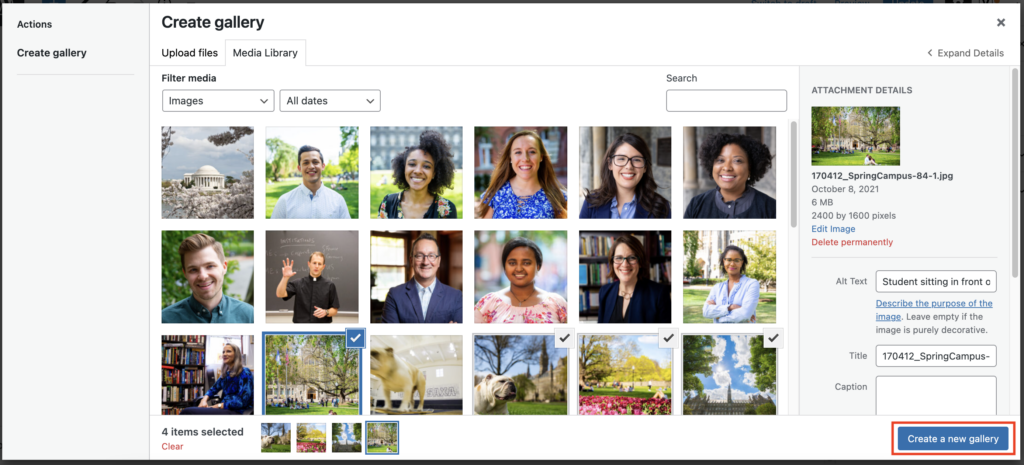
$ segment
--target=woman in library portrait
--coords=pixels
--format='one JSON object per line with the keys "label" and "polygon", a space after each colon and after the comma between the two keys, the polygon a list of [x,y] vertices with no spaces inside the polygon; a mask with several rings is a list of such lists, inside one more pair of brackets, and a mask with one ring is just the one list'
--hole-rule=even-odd
{"label": "woman in library portrait", "polygon": [[715,323],[756,323],[756,310],[760,295],[760,284],[757,280],[749,278],[744,274],[749,262],[743,249],[734,245],[728,245],[720,256],[719,264],[728,276],[726,280],[715,285],[711,291],[706,302],[703,307],[703,316],[711,320]]}
{"label": "woman in library portrait", "polygon": [[427,130],[420,134],[418,146],[408,147],[391,161],[393,183],[403,191],[385,196],[378,208],[378,218],[458,218],[455,204],[449,200],[441,197],[441,193],[454,187],[456,171],[452,149],[439,132],[432,130]]}
{"label": "woman in library portrait", "polygon": [[580,212],[580,218],[640,219],[661,218],[671,218],[670,202],[657,192],[658,186],[652,174],[647,173],[648,167],[653,167],[650,149],[644,139],[631,133],[627,133],[618,137],[607,150],[604,159],[600,186],[592,191],[588,191]]}
{"label": "woman in library portrait", "polygon": [[478,218],[493,219],[534,219],[567,218],[567,191],[557,178],[552,161],[542,142],[541,137],[534,131],[526,130],[514,133],[505,145],[488,187],[481,197],[476,213]]}
{"label": "woman in library portrait", "polygon": [[[238,346],[228,343],[224,348],[222,357],[223,361],[220,377],[199,401],[198,406],[186,408],[181,411],[180,415],[232,415],[251,414],[254,400],[253,396],[254,378],[251,370],[243,365],[241,351]],[[210,398],[220,392],[220,402],[211,405]]]}
{"label": "woman in library portrait", "polygon": [[505,275],[511,283],[509,287],[485,295],[475,306],[474,323],[567,323],[567,303],[563,297],[555,293],[535,288],[535,278],[543,263],[543,255],[539,246],[525,237],[516,237],[505,244],[502,250],[502,261]]}
{"label": "woman in library portrait", "polygon": [[772,219],[776,218],[776,200],[753,187],[755,183],[763,178],[772,165],[772,156],[770,150],[766,145],[747,135],[721,133],[711,135],[705,139],[699,150],[698,159],[705,172],[718,187],[693,197],[684,213],[684,218],[706,218],[727,219],[735,218]]}
{"label": "woman in library portrait", "polygon": [[608,263],[613,272],[608,276],[617,280],[601,286],[599,293],[599,308],[598,323],[671,323],[671,295],[669,287],[652,281],[649,261],[644,245],[630,233],[617,237],[612,245],[608,258]]}

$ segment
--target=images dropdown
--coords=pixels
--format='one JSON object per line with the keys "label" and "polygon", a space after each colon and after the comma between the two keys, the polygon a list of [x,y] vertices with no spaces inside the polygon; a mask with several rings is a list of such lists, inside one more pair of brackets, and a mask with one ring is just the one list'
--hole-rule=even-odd
{"label": "images dropdown", "polygon": [[226,89],[224,90],[163,90],[162,95],[162,111],[167,112],[271,112],[275,110],[273,90],[236,90]]}

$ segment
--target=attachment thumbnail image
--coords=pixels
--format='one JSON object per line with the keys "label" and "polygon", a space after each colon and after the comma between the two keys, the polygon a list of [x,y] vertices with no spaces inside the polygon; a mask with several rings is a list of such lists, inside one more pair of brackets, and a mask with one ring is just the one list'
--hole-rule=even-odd
{"label": "attachment thumbnail image", "polygon": [[268,219],[358,219],[359,194],[359,154],[358,127],[269,127],[267,131],[265,144],[266,208],[264,215]]}
{"label": "attachment thumbnail image", "polygon": [[161,415],[252,415],[254,411],[254,388],[253,365],[254,337],[245,335],[163,335],[161,339]]}
{"label": "attachment thumbnail image", "polygon": [[398,422],[366,422],[366,430],[367,454],[399,454],[399,426]]}
{"label": "attachment thumbnail image", "polygon": [[327,445],[327,423],[299,423],[297,426],[297,435],[296,448],[298,453],[325,453]]}
{"label": "attachment thumbnail image", "polygon": [[555,335],[476,335],[474,341],[475,348],[473,402],[474,414],[481,415],[567,415],[566,391],[568,372],[567,350],[555,347]]}
{"label": "attachment thumbnail image", "polygon": [[777,290],[776,231],[684,231],[685,276],[684,283],[684,311],[683,322],[687,324],[739,324],[750,323],[773,324],[777,322]]}
{"label": "attachment thumbnail image", "polygon": [[462,415],[463,368],[464,358],[461,336],[375,336],[370,339],[371,414],[402,415]]}
{"label": "attachment thumbnail image", "polygon": [[475,162],[474,181],[475,203],[475,218],[498,219],[536,219],[567,218],[567,154],[568,140],[566,127],[474,127]]}
{"label": "attachment thumbnail image", "polygon": [[764,348],[764,337],[747,335],[709,335],[705,336],[684,336],[682,349],[683,359],[683,389],[686,395],[683,405],[683,415],[775,415],[777,404],[776,348]]}
{"label": "attachment thumbnail image", "polygon": [[777,180],[776,175],[776,151],[777,131],[775,127],[684,127],[684,181],[683,202],[686,206],[682,217],[691,219],[776,219]]}
{"label": "attachment thumbnail image", "polygon": [[671,415],[672,375],[672,349],[659,349],[658,335],[579,335],[579,415]]}
{"label": "attachment thumbnail image", "polygon": [[362,423],[333,423],[331,426],[332,448],[332,453],[341,453],[362,452]]}
{"label": "attachment thumbnail image", "polygon": [[334,334],[283,334],[267,333],[264,340],[265,360],[264,371],[265,415],[356,415],[360,414],[358,393],[360,388],[359,371],[359,350],[346,348],[344,333]]}
{"label": "attachment thumbnail image", "polygon": [[900,146],[901,142],[900,107],[812,107],[812,166],[900,166]]}
{"label": "attachment thumbnail image", "polygon": [[253,282],[255,275],[253,231],[162,231],[161,260],[161,322],[165,324],[201,324],[254,323],[254,299]]}
{"label": "attachment thumbnail image", "polygon": [[370,218],[393,219],[418,218],[463,218],[462,127],[371,127],[371,185]]}
{"label": "attachment thumbnail image", "polygon": [[162,127],[161,132],[161,217],[175,219],[190,218],[197,219],[254,218],[254,148],[253,127]]}
{"label": "attachment thumbnail image", "polygon": [[261,452],[266,453],[274,453],[278,452],[291,453],[291,443],[292,427],[290,423],[262,423],[261,428]]}

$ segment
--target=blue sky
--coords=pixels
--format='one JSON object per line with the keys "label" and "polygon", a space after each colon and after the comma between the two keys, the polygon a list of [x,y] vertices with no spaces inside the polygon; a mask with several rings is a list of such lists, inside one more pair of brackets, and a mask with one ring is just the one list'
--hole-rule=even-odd
{"label": "blue sky", "polygon": [[[339,127],[268,127],[266,134],[266,139],[278,138],[298,149],[305,145],[309,145],[320,149],[326,163],[335,163],[339,156],[341,139]],[[272,161],[273,153],[265,146],[261,149],[267,161]]]}
{"label": "blue sky", "polygon": [[[713,400],[726,400],[728,388],[731,381],[732,387],[732,396],[734,400],[747,398],[748,395],[759,393],[758,389],[754,387],[756,377],[750,371],[750,349],[749,342],[752,336],[713,336],[715,343],[712,352],[720,358],[720,362],[712,366],[712,376],[697,375],[703,384],[705,393]],[[776,395],[764,392],[760,393],[770,398],[777,403]]]}
{"label": "blue sky", "polygon": [[253,170],[253,166],[245,155],[254,149],[254,139],[252,135],[246,136],[234,144],[218,147],[208,141],[206,137],[228,131],[229,127],[182,127],[174,126],[171,140],[174,145],[170,146],[162,161],[161,180],[183,179],[185,173],[192,173],[204,165],[211,165],[222,174],[241,179],[243,171]]}
{"label": "blue sky", "polygon": [[[531,374],[535,376],[541,371],[539,363],[535,363],[528,365],[524,363],[517,363],[504,375],[511,377],[521,374],[526,373],[528,367]],[[554,349],[554,335],[546,336],[531,336],[534,338],[544,337],[548,339],[547,344],[548,350],[554,354],[552,359],[550,360],[552,364],[557,365],[559,359],[567,356],[567,349]],[[489,368],[485,361],[481,358],[476,358],[474,362],[480,362],[475,365],[476,369],[476,374],[485,374],[489,373]],[[524,339],[524,343],[528,343],[529,335]]]}
{"label": "blue sky", "polygon": [[346,442],[351,443],[358,442],[358,438],[355,437],[352,430],[354,424],[348,423],[342,424],[342,429],[341,434],[335,437],[335,441],[342,443]]}

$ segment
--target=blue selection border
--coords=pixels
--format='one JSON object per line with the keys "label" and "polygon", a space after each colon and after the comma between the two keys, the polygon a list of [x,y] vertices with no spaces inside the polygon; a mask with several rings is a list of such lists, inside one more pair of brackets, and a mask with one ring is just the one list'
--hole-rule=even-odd
{"label": "blue selection border", "polygon": [[[262,332],[262,344],[264,355],[261,359],[262,380],[261,381],[264,396],[261,401],[261,415],[266,416],[266,354],[266,336],[271,335],[340,335],[344,338],[347,337],[345,332],[324,332]],[[363,404],[361,400],[363,385],[362,387],[363,376],[362,367],[363,349],[348,349],[346,339],[346,350],[355,350],[359,351],[358,362],[359,395],[360,397],[358,417],[363,415]]]}
{"label": "blue selection border", "polygon": [[[402,449],[400,445],[401,441],[400,440],[401,431],[399,421],[366,421],[363,428],[364,436],[364,446],[363,444],[364,455],[381,456],[385,456],[400,455]],[[398,452],[390,453],[385,453],[377,452],[371,453],[369,452],[368,437],[368,425],[371,423],[392,423],[396,424],[397,434],[396,440],[397,444]]]}

